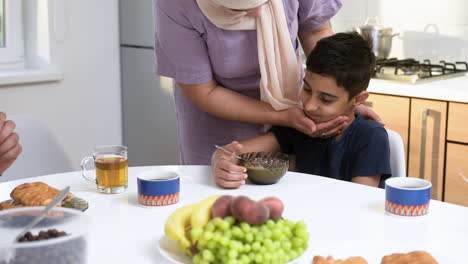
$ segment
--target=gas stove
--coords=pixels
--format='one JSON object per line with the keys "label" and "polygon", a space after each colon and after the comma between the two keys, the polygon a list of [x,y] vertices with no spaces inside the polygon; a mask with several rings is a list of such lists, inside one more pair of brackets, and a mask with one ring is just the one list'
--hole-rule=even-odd
{"label": "gas stove", "polygon": [[411,58],[409,59],[403,59],[401,60],[394,58],[388,59],[379,59],[376,63],[376,70],[373,78],[376,79],[388,80],[412,84],[417,84],[457,77],[464,76],[468,73],[468,66],[467,62],[458,62],[452,63],[444,61],[440,61],[437,65],[428,60],[421,62]]}

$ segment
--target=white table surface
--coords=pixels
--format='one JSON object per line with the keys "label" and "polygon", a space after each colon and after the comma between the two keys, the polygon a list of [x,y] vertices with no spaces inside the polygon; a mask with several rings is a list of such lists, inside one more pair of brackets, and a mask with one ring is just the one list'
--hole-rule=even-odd
{"label": "white table surface", "polygon": [[[167,263],[158,252],[156,248],[159,239],[164,233],[164,225],[167,218],[175,209],[199,201],[208,196],[216,194],[246,195],[254,199],[259,199],[269,196],[277,196],[285,203],[285,210],[283,216],[294,221],[303,220],[307,222],[310,233],[310,245],[300,263],[311,263],[313,255],[332,256],[342,258],[353,256],[363,256],[371,264],[379,264],[382,256],[394,253],[405,253],[416,250],[427,250],[442,264],[466,264],[468,257],[468,208],[438,201],[431,201],[429,215],[409,219],[390,216],[384,213],[385,190],[312,175],[288,172],[277,184],[264,186],[247,184],[236,190],[221,189],[214,184],[208,166],[158,166],[156,167],[133,167],[129,169],[129,188],[124,194],[99,194],[95,186],[82,178],[80,172],[73,172],[18,180],[0,184],[0,200],[7,200],[12,189],[22,182],[42,181],[57,188],[62,188],[70,184],[72,193],[89,202],[89,208],[84,212],[92,218],[88,236],[88,263],[136,263],[140,264],[153,263]],[[174,205],[152,208],[140,206],[137,202],[137,185],[136,174],[147,169],[169,170],[177,172],[181,177],[181,201]]]}

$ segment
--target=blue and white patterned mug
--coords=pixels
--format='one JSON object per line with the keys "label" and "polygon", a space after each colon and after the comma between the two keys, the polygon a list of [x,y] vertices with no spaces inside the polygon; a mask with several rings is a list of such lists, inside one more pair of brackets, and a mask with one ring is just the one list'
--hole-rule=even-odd
{"label": "blue and white patterned mug", "polygon": [[174,172],[170,171],[165,171],[151,170],[140,173],[137,177],[138,191],[138,200],[139,204],[146,206],[162,206],[174,204],[179,201],[180,185],[180,178],[178,174]]}
{"label": "blue and white patterned mug", "polygon": [[385,182],[385,190],[386,194],[385,209],[388,214],[407,217],[423,216],[427,214],[429,210],[429,204],[431,196],[431,191],[432,183],[423,179],[407,177],[397,177],[388,179]]}

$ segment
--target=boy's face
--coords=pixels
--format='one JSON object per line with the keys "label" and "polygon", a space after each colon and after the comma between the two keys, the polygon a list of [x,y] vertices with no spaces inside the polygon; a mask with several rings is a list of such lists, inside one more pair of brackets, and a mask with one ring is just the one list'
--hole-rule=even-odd
{"label": "boy's face", "polygon": [[[303,87],[301,94],[301,99],[305,114],[316,123],[320,123],[329,121],[339,116],[347,116],[353,119],[354,111],[354,107],[359,104],[367,98],[367,92],[364,91],[349,101],[349,94],[343,87],[337,86],[335,80],[329,77],[322,76],[318,74],[306,71]],[[363,95],[365,95],[364,100],[361,101]]]}

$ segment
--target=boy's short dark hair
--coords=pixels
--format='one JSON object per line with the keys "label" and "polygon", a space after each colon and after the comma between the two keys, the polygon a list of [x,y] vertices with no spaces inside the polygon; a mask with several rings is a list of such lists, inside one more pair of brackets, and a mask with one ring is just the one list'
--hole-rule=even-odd
{"label": "boy's short dark hair", "polygon": [[316,45],[309,55],[306,62],[307,70],[320,75],[333,78],[338,86],[344,87],[349,93],[349,100],[358,94],[367,89],[370,79],[373,74],[375,66],[375,56],[372,50],[372,44],[364,39],[362,36],[355,32],[350,33],[340,33],[321,39]]}

